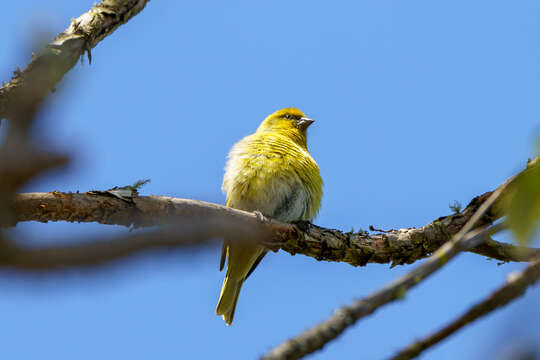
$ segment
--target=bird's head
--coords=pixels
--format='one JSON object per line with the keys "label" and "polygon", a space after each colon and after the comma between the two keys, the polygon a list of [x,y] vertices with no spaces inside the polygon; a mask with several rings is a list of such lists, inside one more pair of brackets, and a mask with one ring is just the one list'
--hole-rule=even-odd
{"label": "bird's head", "polygon": [[307,118],[303,112],[295,108],[284,108],[273,113],[267,117],[266,117],[257,130],[257,132],[276,132],[281,133],[289,137],[303,147],[307,147],[307,141],[306,130],[314,121],[314,120]]}

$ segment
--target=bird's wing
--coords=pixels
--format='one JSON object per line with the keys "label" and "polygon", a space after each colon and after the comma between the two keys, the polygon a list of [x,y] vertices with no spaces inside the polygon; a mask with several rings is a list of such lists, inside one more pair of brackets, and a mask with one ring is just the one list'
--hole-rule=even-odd
{"label": "bird's wing", "polygon": [[[219,271],[222,271],[224,267],[226,261],[228,248],[229,245],[225,238],[224,240],[223,238],[221,253],[220,264]],[[229,207],[231,206],[231,202],[230,198],[227,198],[226,203],[225,205]]]}
{"label": "bird's wing", "polygon": [[221,254],[219,271],[222,271],[224,267],[227,256],[228,244],[224,238],[222,245]]}

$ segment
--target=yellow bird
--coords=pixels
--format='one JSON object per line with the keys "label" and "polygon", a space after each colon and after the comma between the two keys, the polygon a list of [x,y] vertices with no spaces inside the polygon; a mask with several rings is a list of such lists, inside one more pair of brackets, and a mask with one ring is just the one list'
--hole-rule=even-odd
{"label": "yellow bird", "polygon": [[[227,197],[226,205],[235,208],[247,211],[257,211],[268,217],[285,222],[310,221],[317,215],[321,202],[323,185],[318,165],[308,152],[306,130],[314,122],[296,108],[284,108],[270,115],[262,122],[255,133],[244,138],[234,145],[229,154],[222,187]],[[216,311],[225,321],[228,326],[232,323],[239,294],[243,283],[266,254],[267,249],[255,242],[238,244],[225,239],[223,243],[220,267],[221,271],[228,256],[228,265]]]}

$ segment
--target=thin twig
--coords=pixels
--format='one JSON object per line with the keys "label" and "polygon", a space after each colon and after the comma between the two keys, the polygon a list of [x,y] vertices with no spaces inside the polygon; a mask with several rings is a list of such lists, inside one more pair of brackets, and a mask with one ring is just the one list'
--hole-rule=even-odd
{"label": "thin twig", "polygon": [[485,227],[473,230],[476,224],[496,201],[513,178],[511,178],[490,195],[488,199],[480,206],[478,210],[455,236],[441,247],[428,259],[424,263],[400,278],[368,296],[349,305],[340,308],[329,318],[311,329],[292,339],[285,342],[268,353],[263,359],[299,359],[322,348],[329,342],[341,335],[346,329],[353,325],[360,319],[372,313],[378,308],[404,296],[409,289],[415,286],[440,268],[461,251],[470,249],[480,244],[493,229],[503,228],[502,224],[495,225],[491,228]]}
{"label": "thin twig", "polygon": [[403,360],[412,359],[418,356],[423,351],[445,339],[465,326],[501,307],[506,305],[524,294],[525,290],[536,282],[540,276],[540,260],[536,260],[529,265],[525,270],[517,274],[511,274],[508,279],[507,283],[482,301],[476,304],[463,314],[440,330],[420,340],[415,341],[390,359],[392,360]]}

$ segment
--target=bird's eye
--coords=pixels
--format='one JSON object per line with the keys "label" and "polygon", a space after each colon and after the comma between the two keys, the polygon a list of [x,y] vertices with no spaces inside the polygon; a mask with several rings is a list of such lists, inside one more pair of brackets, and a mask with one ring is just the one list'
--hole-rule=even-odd
{"label": "bird's eye", "polygon": [[287,114],[283,117],[285,117],[285,119],[291,119],[291,115],[289,114]]}

